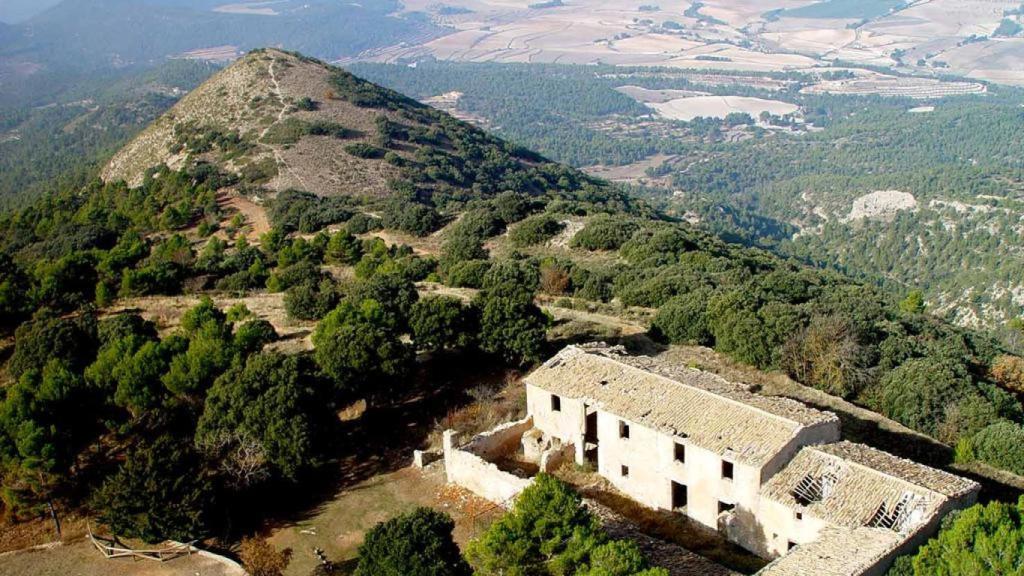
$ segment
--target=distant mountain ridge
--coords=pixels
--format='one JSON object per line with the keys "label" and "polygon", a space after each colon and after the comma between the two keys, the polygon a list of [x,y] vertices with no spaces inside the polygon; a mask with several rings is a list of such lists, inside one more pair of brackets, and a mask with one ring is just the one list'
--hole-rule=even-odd
{"label": "distant mountain ridge", "polygon": [[60,3],[63,0],[4,0],[0,5],[0,24],[14,24],[22,22],[29,19],[50,8]]}
{"label": "distant mountain ridge", "polygon": [[193,50],[230,44],[244,50],[265,46],[283,46],[319,57],[332,58],[356,54],[364,50],[430,34],[437,29],[423,17],[392,15],[402,6],[395,0],[377,0],[366,4],[330,2],[322,0],[290,0],[249,7],[243,3],[201,1],[171,2],[163,0],[69,0],[37,15],[21,25],[28,34],[14,45],[0,46],[0,56],[16,54],[37,62],[75,61],[76,66],[101,68],[143,64]]}

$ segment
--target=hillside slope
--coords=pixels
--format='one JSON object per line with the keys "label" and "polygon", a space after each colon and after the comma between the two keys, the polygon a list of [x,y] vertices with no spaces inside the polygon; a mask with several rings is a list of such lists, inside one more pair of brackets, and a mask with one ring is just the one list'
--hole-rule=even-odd
{"label": "hillside slope", "polygon": [[577,186],[578,173],[508,144],[446,114],[318,61],[277,50],[258,50],[238,61],[189,94],[112,158],[101,174],[106,182],[123,180],[135,187],[143,182],[146,172],[164,164],[175,170],[205,163],[229,175],[243,192],[261,193],[297,189],[323,196],[381,197],[396,187],[422,198],[438,190],[483,193],[511,190],[525,192]]}

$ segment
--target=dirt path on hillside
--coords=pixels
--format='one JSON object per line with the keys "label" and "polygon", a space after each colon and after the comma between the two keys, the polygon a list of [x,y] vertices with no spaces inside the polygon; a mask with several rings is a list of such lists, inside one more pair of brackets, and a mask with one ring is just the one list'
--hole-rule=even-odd
{"label": "dirt path on hillside", "polygon": [[[245,226],[249,229],[244,235],[250,240],[258,240],[260,236],[271,229],[271,224],[265,207],[256,203],[244,196],[234,193],[218,195],[217,200],[218,205],[222,211],[240,213],[245,219]],[[222,230],[216,234],[223,239],[227,239],[227,234]]]}
{"label": "dirt path on hillside", "polygon": [[258,143],[271,151],[279,168],[283,168],[295,181],[299,183],[302,189],[307,190],[311,189],[300,175],[290,167],[284,159],[277,147],[271,145],[264,142],[267,135],[272,128],[283,121],[288,111],[288,105],[285,100],[282,88],[275,69],[276,60],[272,58],[270,63],[268,69],[272,84],[272,92],[277,98],[281,106],[275,121],[271,123],[261,131],[259,138],[257,140]]}

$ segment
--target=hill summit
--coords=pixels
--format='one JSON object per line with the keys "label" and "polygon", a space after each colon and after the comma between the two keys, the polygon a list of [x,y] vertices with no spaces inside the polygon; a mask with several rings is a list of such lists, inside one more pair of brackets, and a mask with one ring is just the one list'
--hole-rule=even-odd
{"label": "hill summit", "polygon": [[272,193],[294,188],[323,196],[380,197],[398,189],[423,197],[441,189],[482,194],[511,190],[523,192],[578,188],[583,175],[509,144],[451,116],[314,59],[274,49],[256,50],[222,71],[188,95],[115,155],[101,173],[105,182],[124,180],[131,186],[141,185],[147,173],[164,164],[173,169],[204,167],[221,171],[242,190],[257,189]]}

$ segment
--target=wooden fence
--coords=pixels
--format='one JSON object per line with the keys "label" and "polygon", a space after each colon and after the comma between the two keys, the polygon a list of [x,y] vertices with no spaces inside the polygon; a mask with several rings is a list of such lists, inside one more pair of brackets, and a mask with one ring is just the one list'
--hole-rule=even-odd
{"label": "wooden fence", "polygon": [[96,536],[89,527],[88,536],[93,545],[108,559],[121,558],[131,558],[135,560],[142,559],[163,562],[184,556],[190,556],[199,550],[192,545],[196,542],[180,543],[176,542],[168,543],[162,548],[144,549],[134,549],[125,545],[115,537]]}

